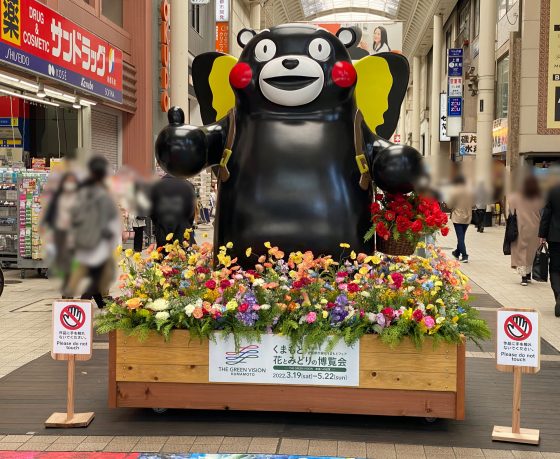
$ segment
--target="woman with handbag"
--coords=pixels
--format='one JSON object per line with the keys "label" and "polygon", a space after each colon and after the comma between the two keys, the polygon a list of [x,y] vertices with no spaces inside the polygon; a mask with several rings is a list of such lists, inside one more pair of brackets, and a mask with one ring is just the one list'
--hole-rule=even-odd
{"label": "woman with handbag", "polygon": [[549,271],[550,280],[555,300],[555,316],[560,318],[560,185],[556,185],[548,193],[546,204],[543,210],[539,231],[539,235],[542,243],[546,242],[548,246],[550,260]]}
{"label": "woman with handbag", "polygon": [[524,179],[521,191],[511,194],[508,199],[509,208],[510,214],[517,215],[517,225],[518,235],[516,239],[511,242],[511,267],[516,270],[521,277],[521,286],[527,286],[531,281],[531,274],[536,252],[540,243],[538,235],[541,217],[540,215],[543,204],[541,192],[537,179],[533,176],[529,176]]}

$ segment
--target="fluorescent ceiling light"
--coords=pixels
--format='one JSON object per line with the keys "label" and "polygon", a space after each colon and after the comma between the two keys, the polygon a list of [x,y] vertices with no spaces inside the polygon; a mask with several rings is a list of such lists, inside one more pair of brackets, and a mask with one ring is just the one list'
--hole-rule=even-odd
{"label": "fluorescent ceiling light", "polygon": [[72,107],[75,109],[81,109],[82,106],[81,105],[79,99],[78,99],[73,103]]}
{"label": "fluorescent ceiling light", "polygon": [[17,93],[15,92],[0,88],[0,93],[1,93],[19,98],[36,102],[46,105],[48,105],[57,107],[61,106],[57,103],[47,101],[43,99],[26,95]]}
{"label": "fluorescent ceiling light", "polygon": [[62,94],[62,96],[60,96],[60,99],[68,101],[73,103],[74,102],[76,101],[76,97],[72,95],[66,94]]}
{"label": "fluorescent ceiling light", "polygon": [[56,91],[49,88],[45,88],[45,92],[50,96],[62,96],[63,94],[62,92]]}
{"label": "fluorescent ceiling light", "polygon": [[19,82],[19,79],[13,77],[5,74],[0,74],[0,78],[10,81],[15,82]]}
{"label": "fluorescent ceiling light", "polygon": [[80,103],[84,106],[94,106],[98,104],[96,102],[81,98],[80,101]]}
{"label": "fluorescent ceiling light", "polygon": [[19,80],[19,84],[22,86],[32,89],[33,91],[37,91],[39,89],[39,85],[37,84],[28,82],[24,80]]}

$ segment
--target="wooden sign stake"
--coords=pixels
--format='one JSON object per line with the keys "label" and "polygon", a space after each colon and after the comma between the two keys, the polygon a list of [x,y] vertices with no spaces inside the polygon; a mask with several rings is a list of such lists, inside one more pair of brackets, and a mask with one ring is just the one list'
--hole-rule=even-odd
{"label": "wooden sign stake", "polygon": [[68,358],[68,369],[67,402],[67,413],[61,413],[55,412],[49,417],[45,423],[46,427],[56,428],[87,427],[91,422],[95,416],[95,412],[74,413],[74,396],[75,374],[75,359],[73,355],[69,355]]}
{"label": "wooden sign stake", "polygon": [[539,437],[540,433],[538,429],[525,429],[520,427],[521,394],[522,378],[522,367],[516,367],[513,368],[514,381],[513,390],[513,402],[512,423],[512,427],[498,426],[494,426],[492,436],[492,440],[510,442],[532,444],[539,445]]}

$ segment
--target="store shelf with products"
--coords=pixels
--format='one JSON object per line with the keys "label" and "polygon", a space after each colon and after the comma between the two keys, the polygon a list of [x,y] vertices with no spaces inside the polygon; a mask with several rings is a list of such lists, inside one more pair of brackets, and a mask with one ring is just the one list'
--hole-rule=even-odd
{"label": "store shelf with products", "polygon": [[0,262],[3,264],[13,264],[17,263],[19,244],[18,207],[18,176],[20,172],[18,169],[6,168],[0,169]]}

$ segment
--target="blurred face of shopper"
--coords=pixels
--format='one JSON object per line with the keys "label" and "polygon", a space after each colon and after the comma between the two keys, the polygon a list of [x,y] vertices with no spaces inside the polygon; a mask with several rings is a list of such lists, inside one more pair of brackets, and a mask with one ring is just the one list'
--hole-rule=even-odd
{"label": "blurred face of shopper", "polygon": [[380,44],[381,42],[381,32],[379,28],[376,28],[374,31],[374,40],[375,44]]}
{"label": "blurred face of shopper", "polygon": [[76,190],[78,185],[77,182],[76,178],[72,176],[69,176],[65,181],[63,186],[63,190],[66,192],[72,192]]}

